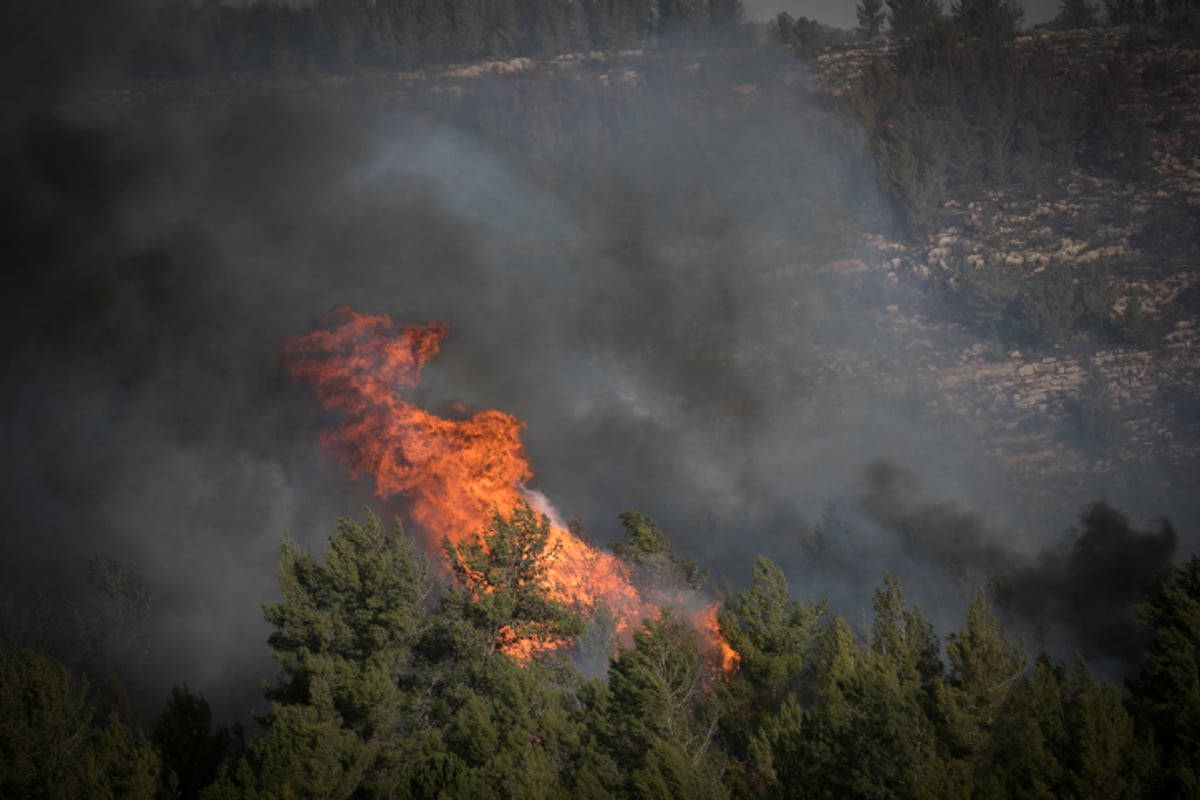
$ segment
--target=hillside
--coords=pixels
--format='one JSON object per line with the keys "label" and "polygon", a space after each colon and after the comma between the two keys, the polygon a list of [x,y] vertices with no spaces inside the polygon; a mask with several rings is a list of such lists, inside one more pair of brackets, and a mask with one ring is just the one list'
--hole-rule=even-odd
{"label": "hillside", "polygon": [[[1197,257],[1200,235],[1200,44],[1141,27],[1026,32],[1012,45],[1018,59],[1040,61],[1048,86],[1100,86],[1081,94],[1072,145],[1089,156],[1068,159],[1047,148],[1031,167],[1019,162],[1022,143],[1003,138],[996,144],[1016,165],[996,179],[981,160],[976,182],[946,176],[928,196],[864,199],[843,186],[837,218],[804,188],[781,187],[770,162],[779,138],[773,131],[750,170],[759,170],[770,202],[793,203],[795,215],[816,214],[824,240],[796,239],[778,224],[741,243],[755,252],[737,279],[750,281],[779,315],[810,303],[814,276],[875,326],[867,338],[803,334],[817,349],[792,365],[809,381],[847,391],[885,392],[896,402],[919,408],[924,425],[965,427],[1031,502],[1069,510],[1096,492],[1124,499],[1149,513],[1187,499],[1200,477],[1200,318]],[[402,72],[369,70],[338,77],[234,75],[164,82],[137,82],[102,101],[111,108],[169,107],[182,114],[207,114],[245,92],[276,91],[343,110],[447,121],[480,138],[512,165],[577,208],[606,204],[604,181],[625,148],[643,146],[610,136],[614,125],[659,125],[646,103],[659,104],[693,124],[784,125],[765,110],[779,106],[817,137],[846,139],[823,109],[845,107],[873,64],[895,58],[895,44],[882,41],[834,44],[810,59],[793,59],[758,47],[712,55],[643,50],[487,61]],[[1106,312],[1048,338],[1026,335],[1020,320],[1022,297],[1050,264],[1066,265],[1076,286],[1098,279]],[[999,262],[1009,274],[1012,307],[988,326],[970,317],[962,274],[985,263]],[[748,353],[732,355],[723,343],[697,343],[698,349],[771,364],[792,359],[786,324],[774,341],[752,341]],[[841,176],[862,168],[868,142],[836,151]],[[919,221],[888,215],[888,202],[921,203]],[[748,180],[726,202],[743,208],[758,201]],[[710,237],[669,234],[678,247],[706,249]],[[1112,132],[1097,138],[1093,124],[1106,119]]]}

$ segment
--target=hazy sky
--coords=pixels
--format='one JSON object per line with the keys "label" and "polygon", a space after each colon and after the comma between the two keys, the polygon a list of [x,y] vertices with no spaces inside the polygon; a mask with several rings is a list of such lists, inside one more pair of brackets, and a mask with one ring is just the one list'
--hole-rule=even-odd
{"label": "hazy sky", "polygon": [[[828,24],[840,27],[853,27],[855,23],[855,0],[744,0],[744,4],[749,17],[756,20],[769,19],[781,12],[785,11],[795,16],[806,16]],[[1035,24],[1049,20],[1056,12],[1057,0],[1029,0],[1023,4],[1026,10],[1025,25]]]}

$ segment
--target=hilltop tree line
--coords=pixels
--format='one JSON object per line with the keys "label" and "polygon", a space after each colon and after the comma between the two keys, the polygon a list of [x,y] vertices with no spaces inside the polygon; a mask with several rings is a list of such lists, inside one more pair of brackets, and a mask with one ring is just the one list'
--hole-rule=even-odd
{"label": "hilltop tree line", "polygon": [[[1130,106],[1129,87],[1172,78],[1169,64],[1139,75],[1131,70],[1129,57],[1117,49],[1107,62],[1085,67],[1066,63],[1042,42],[1019,45],[1013,41],[1025,15],[1020,0],[953,0],[946,15],[937,0],[862,0],[857,7],[859,37],[872,38],[885,32],[901,40],[887,55],[874,58],[864,73],[831,103],[864,128],[879,186],[900,221],[922,227],[949,199],[978,195],[980,190],[1005,184],[1035,195],[1048,190],[1061,170],[1080,168],[1132,180],[1142,175],[1150,152],[1150,125],[1169,128],[1173,120],[1149,120]],[[1112,24],[1174,25],[1168,36],[1194,36],[1200,8],[1194,0],[1107,0],[1103,15]],[[846,38],[806,18],[795,19],[784,12],[770,24],[773,39],[802,58],[811,58],[821,49]],[[1099,23],[1101,9],[1085,0],[1062,0],[1053,28],[1088,27]]]}
{"label": "hilltop tree line", "polygon": [[[705,201],[715,194],[731,207],[785,209],[787,213],[758,215],[754,224],[789,226],[797,219],[815,220],[807,244],[820,243],[821,233],[846,229],[846,220],[863,220],[890,232],[916,236],[947,226],[947,206],[1005,193],[1018,198],[1055,198],[1078,173],[1133,182],[1156,179],[1151,164],[1153,138],[1173,133],[1181,122],[1170,109],[1147,113],[1137,89],[1176,80],[1153,66],[1138,70],[1133,54],[1117,49],[1093,61],[1070,62],[1049,45],[974,38],[948,18],[930,24],[872,60],[836,93],[819,90],[810,95],[768,83],[779,63],[738,53],[709,53],[691,73],[669,60],[659,60],[638,85],[607,83],[593,74],[546,72],[464,83],[460,92],[437,95],[430,107],[494,149],[592,219],[598,200],[621,192],[622,165],[644,160],[694,181],[671,199],[672,207],[692,223],[687,236],[703,237],[713,204]],[[954,253],[945,271],[921,286],[933,303],[988,340],[1021,347],[1044,347],[1083,335],[1138,344],[1147,332],[1138,299],[1120,291],[1114,277],[1122,264],[1054,264],[1027,276],[989,254]],[[722,139],[676,135],[670,126],[677,117],[740,131],[742,149],[726,150]],[[1188,237],[1189,219],[1163,216],[1157,230]],[[1097,221],[1081,214],[1071,222],[1076,238],[1091,238]],[[703,250],[688,269],[729,270],[727,258],[709,264]],[[740,94],[736,87],[741,82],[763,84],[762,94]],[[632,262],[647,257],[645,250],[630,247],[619,255]],[[1164,234],[1148,238],[1147,249],[1175,240]],[[645,153],[669,138],[673,144],[650,157]],[[863,165],[874,189],[863,192]],[[986,218],[967,223],[986,231]]]}
{"label": "hilltop tree line", "polygon": [[[307,4],[279,0],[234,4],[211,0],[162,0],[128,13],[121,32],[129,51],[121,67],[132,78],[175,78],[216,71],[252,71],[341,73],[364,68],[391,69],[420,67],[431,64],[520,57],[551,57],[563,54],[675,45],[696,49],[717,45],[747,45],[756,37],[745,18],[742,0],[316,0]],[[1195,6],[1195,0],[1105,0],[1102,8],[1088,0],[1061,0],[1054,28],[1089,27],[1103,17],[1112,24],[1178,22]],[[884,34],[905,39],[945,16],[939,0],[858,0],[856,34],[870,38]],[[984,40],[1012,38],[1025,15],[1020,0],[952,0],[948,15],[963,33]],[[807,18],[780,13],[768,27],[776,38],[806,52],[847,36]],[[43,30],[48,37],[72,15],[60,2],[10,4],[1,17],[8,30]]]}
{"label": "hilltop tree line", "polygon": [[1143,175],[1150,151],[1150,125],[1159,123],[1135,112],[1130,103],[1128,87],[1147,77],[1132,72],[1128,57],[1117,51],[1106,62],[1083,68],[1064,64],[1045,46],[1020,47],[1003,41],[985,42],[971,36],[947,21],[926,25],[887,57],[874,60],[856,83],[836,101],[842,110],[861,124],[867,136],[879,186],[900,218],[920,227],[951,197],[976,196],[982,188],[1008,186],[1034,195],[1052,189],[1055,176],[1072,168],[1134,180]]}
{"label": "hilltop tree line", "polygon": [[[859,36],[887,32],[902,40],[877,58],[843,90],[832,96],[783,98],[773,91],[760,104],[813,105],[851,122],[857,131],[821,131],[844,165],[871,164],[892,223],[918,228],[931,224],[944,203],[1004,185],[1035,195],[1051,190],[1056,177],[1077,168],[1132,180],[1144,174],[1151,149],[1151,129],[1180,122],[1149,120],[1130,102],[1129,85],[1173,80],[1169,64],[1153,75],[1135,74],[1119,50],[1104,64],[1064,64],[1047,46],[1012,42],[1025,14],[1019,0],[953,0],[946,16],[937,0],[861,0]],[[811,20],[780,14],[769,26],[772,46],[753,45],[740,0],[324,0],[308,4],[261,2],[242,5],[166,0],[135,16],[127,27],[126,73],[141,77],[172,77],[215,71],[322,74],[518,56],[540,56],[680,43],[701,54],[694,74],[676,76],[651,103],[659,107],[695,84],[716,116],[744,115],[756,101],[730,92],[733,85],[776,83],[780,70],[770,51],[785,48],[805,57],[850,33],[835,34]],[[584,75],[548,75],[544,73],[457,87],[458,92],[417,92],[405,101],[457,122],[491,126],[474,132],[502,151],[533,147],[530,141],[550,139],[571,173],[587,172],[596,156],[581,149],[589,144],[610,161],[624,157],[605,139],[628,89],[614,84],[588,85]],[[1105,12],[1110,20],[1170,21],[1186,13],[1197,0],[1130,0]],[[54,12],[55,4],[25,3],[5,10],[0,29],[38,28],[25,18]],[[1098,10],[1085,0],[1063,0],[1059,27],[1094,23]],[[673,66],[660,59],[638,77],[648,83]],[[595,165],[601,176],[613,173],[612,163]],[[813,127],[831,128],[835,123],[817,119]],[[62,21],[51,19],[48,36]]]}
{"label": "hilltop tree line", "polygon": [[390,69],[418,67],[429,64],[626,49],[650,44],[678,42],[697,47],[742,39],[743,11],[741,0],[318,0],[310,4],[292,4],[274,0],[237,6],[209,0],[198,5],[190,0],[167,0],[141,17],[133,38],[128,70],[133,77],[178,77],[211,70],[339,73],[364,68]]}
{"label": "hilltop tree line", "polygon": [[[1176,569],[1139,608],[1148,643],[1141,672],[1123,691],[1095,676],[1080,658],[1069,664],[1029,653],[1005,631],[982,591],[970,605],[960,628],[942,640],[889,574],[874,595],[872,618],[857,629],[823,603],[793,598],[780,567],[760,557],[748,589],[727,594],[719,628],[742,658],[735,672],[725,675],[681,615],[666,610],[621,642],[611,615],[598,608],[586,616],[549,596],[543,579],[549,534],[547,518],[523,506],[508,517],[497,515],[477,543],[444,546],[450,573],[438,578],[412,539],[374,518],[337,521],[322,558],[285,539],[278,568],[282,600],[264,607],[279,677],[265,689],[270,709],[259,719],[263,733],[249,742],[240,726],[215,725],[206,700],[180,685],[146,734],[110,700],[120,691],[93,688],[53,658],[17,641],[8,625],[0,656],[5,691],[0,696],[0,794],[7,797],[241,798],[546,797],[1112,798],[1196,796],[1200,758],[1200,557]],[[650,519],[632,512],[622,517],[628,535],[617,551],[636,574],[681,591],[699,586],[706,575],[671,553],[668,538]],[[521,661],[504,652],[513,639],[531,636],[571,643]]]}
{"label": "hilltop tree line", "polygon": [[[1193,0],[1103,0],[1102,6],[1087,0],[1059,0],[1056,16],[1049,22],[1049,27],[1057,29],[1071,29],[1097,26],[1103,20],[1112,25],[1139,24],[1149,25],[1181,21],[1197,6]],[[945,17],[941,3],[936,0],[859,0],[856,6],[857,32],[868,39],[885,33],[900,38],[908,37]],[[1019,29],[1024,18],[1024,8],[1020,0],[952,0],[949,7],[949,18],[957,28],[965,34],[983,41],[1010,39]],[[775,29],[786,31],[797,22],[786,14],[780,14],[776,19]]]}

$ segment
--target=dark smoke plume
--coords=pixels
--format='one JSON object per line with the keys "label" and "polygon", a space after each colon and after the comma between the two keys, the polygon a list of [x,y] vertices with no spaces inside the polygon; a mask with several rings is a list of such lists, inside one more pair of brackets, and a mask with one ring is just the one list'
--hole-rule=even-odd
{"label": "dark smoke plume", "polygon": [[1177,543],[1176,533],[1168,521],[1161,522],[1157,530],[1141,532],[1133,528],[1127,518],[1101,501],[1082,511],[1079,529],[1073,529],[1063,543],[1040,554],[1035,564],[998,578],[998,601],[1036,626],[1041,637],[1050,638],[1058,627],[1067,629],[1083,654],[1095,660],[1115,659],[1126,673],[1137,664],[1147,639],[1134,617],[1134,606],[1144,601],[1171,574]]}
{"label": "dark smoke plume", "polygon": [[[606,542],[620,538],[617,514],[634,507],[658,520],[684,556],[738,579],[760,552],[779,560],[804,595],[832,594],[852,617],[886,568],[929,577],[912,583],[914,599],[954,625],[965,605],[959,592],[942,592],[946,546],[965,568],[991,573],[1014,557],[970,515],[915,504],[884,475],[849,522],[867,532],[856,538],[825,527],[828,559],[813,561],[804,545],[815,508],[856,491],[863,466],[878,457],[913,466],[938,493],[991,513],[1010,508],[1010,496],[968,432],[924,416],[932,387],[916,383],[902,403],[877,391],[868,365],[907,358],[876,325],[880,294],[869,291],[858,219],[877,208],[869,157],[850,125],[784,81],[767,82],[770,98],[741,93],[723,70],[662,58],[628,87],[588,69],[414,90],[400,109],[366,79],[339,83],[211,76],[171,85],[123,82],[129,32],[149,1],[11,0],[0,5],[0,63],[6,74],[0,111],[0,254],[7,270],[0,328],[0,440],[6,455],[0,490],[6,533],[0,543],[0,582],[19,597],[36,588],[77,607],[88,603],[88,563],[120,563],[143,577],[151,601],[147,645],[125,674],[144,713],[154,713],[177,681],[208,694],[220,715],[244,714],[259,699],[258,682],[272,672],[260,606],[274,597],[278,544],[285,531],[318,548],[336,519],[373,500],[316,444],[322,416],[306,387],[290,384],[278,371],[278,345],[342,304],[407,321],[445,320],[452,331],[415,399],[431,407],[501,408],[525,420],[535,487]],[[1025,564],[1029,591],[1052,592],[1055,569],[1082,587],[1090,561],[1068,555]],[[1053,620],[1090,631],[1072,610],[1085,595],[1075,588],[1050,605]],[[847,378],[830,365],[865,358],[864,376]],[[1015,550],[1034,553],[1046,541],[1031,533]],[[785,68],[767,59],[755,69],[768,77]]]}
{"label": "dark smoke plume", "polygon": [[952,503],[932,503],[920,500],[920,485],[914,475],[892,464],[878,461],[867,468],[860,508],[871,522],[882,526],[897,539],[914,563],[939,565],[943,582],[973,588],[986,579],[1002,612],[1011,617],[1018,630],[1032,636],[1032,644],[1068,656],[1073,648],[1104,669],[1114,667],[1127,674],[1137,663],[1146,640],[1135,619],[1134,608],[1171,573],[1178,538],[1171,524],[1163,520],[1155,530],[1138,531],[1123,514],[1103,502],[1092,503],[1081,512],[1079,526],[1069,529],[1059,540],[1030,554],[1010,544],[1011,536],[979,515],[961,511]]}

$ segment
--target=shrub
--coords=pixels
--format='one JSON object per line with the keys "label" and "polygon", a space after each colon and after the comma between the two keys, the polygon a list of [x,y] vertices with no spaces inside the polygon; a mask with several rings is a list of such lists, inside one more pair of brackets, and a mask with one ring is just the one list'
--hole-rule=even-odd
{"label": "shrub", "polygon": [[1086,451],[1098,456],[1106,456],[1121,442],[1124,429],[1119,417],[1117,405],[1101,375],[1093,369],[1075,399],[1076,429],[1080,443]]}
{"label": "shrub", "polygon": [[1148,327],[1146,318],[1142,308],[1142,297],[1141,292],[1136,290],[1126,299],[1124,309],[1117,323],[1117,329],[1121,339],[1131,344],[1140,345],[1146,342],[1148,335]]}
{"label": "shrub", "polygon": [[1019,305],[1019,323],[1022,333],[1033,343],[1062,341],[1071,333],[1083,314],[1083,305],[1077,294],[1069,266],[1061,262],[1051,262],[1029,282],[1021,294]]}
{"label": "shrub", "polygon": [[1078,281],[1078,296],[1081,308],[1081,322],[1095,330],[1102,328],[1108,323],[1114,299],[1114,294],[1109,267],[1106,261],[1098,260],[1078,265],[1075,269]]}
{"label": "shrub", "polygon": [[1010,317],[1020,289],[1018,275],[998,257],[990,257],[978,266],[964,265],[956,275],[957,286],[952,298],[958,303],[958,309],[965,323],[984,333],[992,334]]}

